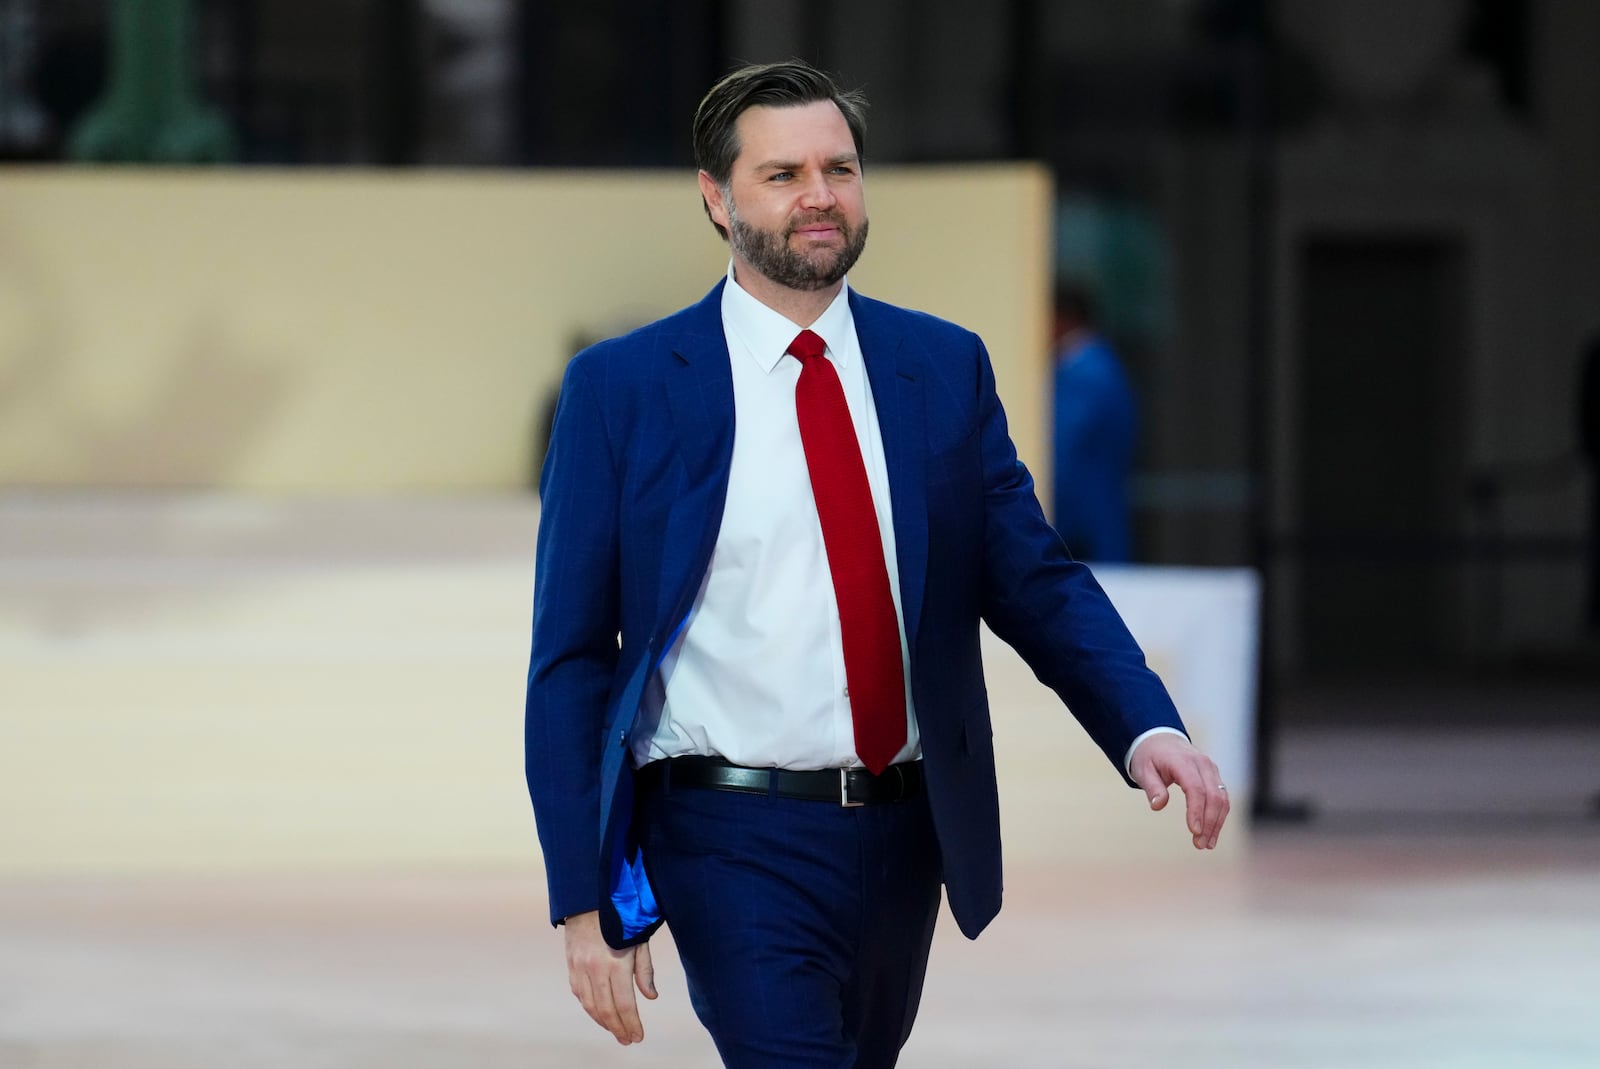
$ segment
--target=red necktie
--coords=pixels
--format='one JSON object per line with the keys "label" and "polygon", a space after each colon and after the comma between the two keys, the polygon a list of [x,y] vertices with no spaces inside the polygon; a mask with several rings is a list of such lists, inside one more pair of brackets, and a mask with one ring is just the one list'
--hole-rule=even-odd
{"label": "red necktie", "polygon": [[795,391],[798,422],[839,610],[847,686],[852,713],[857,756],[875,774],[885,770],[906,741],[906,707],[900,638],[880,534],[864,463],[840,381],[832,363],[824,357],[825,342],[816,333],[802,330],[788,349],[803,365]]}

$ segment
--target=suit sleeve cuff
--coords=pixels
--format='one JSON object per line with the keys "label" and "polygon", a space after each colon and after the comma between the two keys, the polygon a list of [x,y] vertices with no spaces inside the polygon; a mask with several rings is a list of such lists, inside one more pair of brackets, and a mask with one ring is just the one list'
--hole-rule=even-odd
{"label": "suit sleeve cuff", "polygon": [[1188,737],[1185,733],[1175,728],[1164,726],[1159,726],[1148,730],[1136,737],[1129,746],[1125,754],[1124,763],[1124,771],[1127,778],[1132,782],[1131,765],[1132,757],[1139,746],[1146,740],[1154,735],[1171,733],[1187,739]]}

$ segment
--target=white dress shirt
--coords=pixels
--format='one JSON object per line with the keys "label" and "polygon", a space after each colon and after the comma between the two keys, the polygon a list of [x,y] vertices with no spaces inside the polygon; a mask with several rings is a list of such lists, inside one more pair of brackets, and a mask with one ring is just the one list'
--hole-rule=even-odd
{"label": "white dress shirt", "polygon": [[794,395],[801,364],[786,351],[802,328],[820,335],[839,376],[858,439],[877,516],[899,629],[907,698],[907,742],[895,760],[910,760],[921,755],[911,694],[886,465],[877,416],[848,301],[847,284],[817,321],[805,329],[754,299],[736,283],[730,270],[721,309],[732,370],[735,428],[726,505],[708,570],[687,621],[662,660],[632,744],[635,763],[689,754],[718,755],[738,765],[803,769],[857,767],[837,604],[797,421]]}
{"label": "white dress shirt", "polygon": [[[732,372],[735,429],[725,510],[707,572],[694,604],[651,681],[631,746],[635,764],[684,755],[716,755],[738,765],[806,770],[862,766],[855,750],[837,603],[799,431],[794,396],[801,364],[786,351],[802,328],[820,335],[840,379],[861,450],[876,512],[899,630],[907,706],[907,740],[895,761],[920,758],[919,736],[912,697],[889,487],[879,423],[848,300],[848,282],[818,320],[805,329],[755,299],[737,284],[730,264],[721,309]],[[1173,730],[1161,727],[1138,736],[1124,756],[1125,772],[1138,745],[1151,735]]]}

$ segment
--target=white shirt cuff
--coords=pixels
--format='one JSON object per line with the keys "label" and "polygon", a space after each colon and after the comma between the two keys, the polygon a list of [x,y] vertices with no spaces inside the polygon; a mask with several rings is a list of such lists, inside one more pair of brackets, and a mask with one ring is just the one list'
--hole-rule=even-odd
{"label": "white shirt cuff", "polygon": [[1178,735],[1187,739],[1186,734],[1172,727],[1160,726],[1148,730],[1135,738],[1126,751],[1124,762],[1124,770],[1128,779],[1133,779],[1131,772],[1131,760],[1138,747],[1147,739],[1154,735],[1170,733]]}

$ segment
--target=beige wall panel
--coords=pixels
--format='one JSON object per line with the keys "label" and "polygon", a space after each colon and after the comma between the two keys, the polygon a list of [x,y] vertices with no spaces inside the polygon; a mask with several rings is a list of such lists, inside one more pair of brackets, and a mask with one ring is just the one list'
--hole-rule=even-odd
{"label": "beige wall panel", "polygon": [[[329,866],[527,865],[540,857],[522,771],[522,716],[538,506],[526,495],[321,500],[195,495],[0,497],[0,875]],[[1179,860],[1190,854],[1180,803],[1155,816],[1015,655],[989,636],[984,652],[995,725],[1007,857],[1015,864],[1136,858]],[[1183,661],[1157,646],[1151,653],[1187,709]],[[1236,819],[1225,854],[1239,853],[1247,829]],[[375,552],[397,531],[410,541]]]}
{"label": "beige wall panel", "polygon": [[[725,267],[726,251],[702,215],[691,174],[538,171],[518,174],[90,171],[45,170],[0,173],[0,484],[44,486],[181,486],[283,491],[482,489],[525,484],[536,413],[578,336],[610,333],[701,297]],[[953,318],[985,334],[1025,458],[1039,460],[1048,265],[1049,179],[1037,166],[1020,165],[873,171],[868,181],[873,241],[853,281],[865,292]]]}
{"label": "beige wall panel", "polygon": [[1053,188],[1048,172],[1036,165],[1010,164],[869,171],[867,181],[872,230],[869,250],[850,279],[863,293],[951,319],[981,334],[995,366],[997,384],[1020,455],[1044,486],[1048,476],[1045,422],[1050,368]]}

